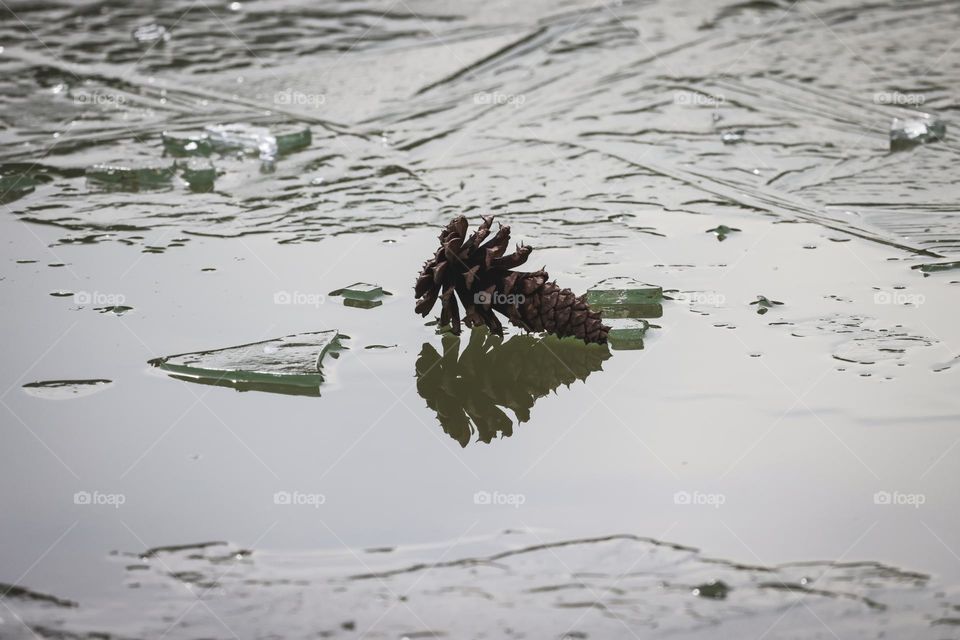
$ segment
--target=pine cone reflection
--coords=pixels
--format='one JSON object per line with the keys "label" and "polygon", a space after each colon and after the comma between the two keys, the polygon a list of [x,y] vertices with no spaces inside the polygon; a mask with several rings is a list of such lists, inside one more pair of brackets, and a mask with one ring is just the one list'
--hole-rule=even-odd
{"label": "pine cone reflection", "polygon": [[611,356],[605,345],[587,344],[572,338],[561,339],[551,336],[540,338],[528,335],[516,335],[505,341],[481,326],[471,331],[468,343],[461,354],[459,337],[447,334],[442,337],[442,355],[429,343],[424,343],[416,364],[417,388],[420,395],[436,414],[445,432],[465,447],[475,431],[480,442],[489,443],[499,434],[506,438],[513,434],[513,421],[503,409],[510,409],[519,424],[528,421],[536,400],[554,391],[561,385],[568,386],[602,369],[602,362]]}

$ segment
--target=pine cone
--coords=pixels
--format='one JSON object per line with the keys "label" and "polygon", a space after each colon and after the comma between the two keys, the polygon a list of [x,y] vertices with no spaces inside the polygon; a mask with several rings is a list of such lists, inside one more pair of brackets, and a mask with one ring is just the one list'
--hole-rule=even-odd
{"label": "pine cone", "polygon": [[415,286],[416,305],[415,310],[423,316],[428,315],[439,297],[441,304],[440,325],[450,324],[453,333],[458,336],[462,330],[457,298],[466,310],[462,320],[467,327],[486,326],[497,335],[503,336],[502,324],[494,312],[504,315],[514,325],[528,332],[548,332],[560,337],[574,336],[588,343],[605,343],[609,327],[603,325],[599,313],[591,310],[584,299],[548,280],[549,276],[543,269],[530,273],[511,270],[525,263],[533,248],[519,244],[513,254],[505,255],[510,238],[510,227],[502,225],[486,244],[481,244],[489,237],[493,216],[483,216],[483,224],[467,239],[468,222],[464,216],[458,216],[447,225],[439,236],[441,246],[432,258],[426,262]]}

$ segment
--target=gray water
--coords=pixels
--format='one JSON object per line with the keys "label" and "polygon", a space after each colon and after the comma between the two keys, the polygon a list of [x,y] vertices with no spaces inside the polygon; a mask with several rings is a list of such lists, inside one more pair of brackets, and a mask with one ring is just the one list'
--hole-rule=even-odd
{"label": "gray water", "polygon": [[[957,515],[958,407],[960,191],[955,178],[960,9],[955,2],[342,2],[6,2],[0,6],[0,216],[3,353],[0,470],[0,638],[547,637],[952,638],[960,621],[960,520]],[[668,292],[640,350],[591,350],[539,342],[510,328],[503,343],[465,334],[456,342],[413,313],[412,284],[442,225],[457,214],[495,214],[560,284],[580,293],[607,276],[631,276]],[[346,335],[338,358],[324,357],[322,383],[309,394],[226,388],[173,377],[147,363],[155,358],[326,330]],[[96,166],[174,165],[160,135],[226,124],[311,131],[311,144],[273,157],[213,151],[213,188],[190,188],[179,169],[157,180],[104,184],[87,175]],[[890,121],[926,113],[946,123],[946,139],[891,152]],[[356,282],[375,283],[394,294],[372,309],[349,307],[331,292]],[[759,315],[757,296],[782,302]]]}

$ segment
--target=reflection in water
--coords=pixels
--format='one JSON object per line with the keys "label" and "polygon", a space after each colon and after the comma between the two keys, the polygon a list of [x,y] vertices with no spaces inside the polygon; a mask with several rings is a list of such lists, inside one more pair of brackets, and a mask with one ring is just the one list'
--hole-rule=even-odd
{"label": "reflection in water", "polygon": [[576,339],[538,338],[527,335],[518,335],[506,340],[490,334],[485,328],[475,328],[471,333],[466,348],[460,354],[460,338],[449,334],[442,336],[443,356],[430,343],[424,343],[416,364],[417,388],[429,407],[435,411],[444,431],[464,447],[468,444],[475,429],[479,441],[489,443],[499,432],[504,438],[513,434],[513,422],[501,408],[511,409],[519,423],[529,421],[531,409],[537,400],[563,385],[568,386],[578,380],[585,380],[591,373],[601,370],[603,361],[611,356],[607,347],[593,344],[587,345]]}

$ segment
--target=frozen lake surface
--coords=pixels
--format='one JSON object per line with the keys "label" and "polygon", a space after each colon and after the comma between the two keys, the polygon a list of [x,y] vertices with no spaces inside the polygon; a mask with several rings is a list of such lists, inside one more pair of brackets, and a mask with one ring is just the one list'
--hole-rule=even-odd
{"label": "frozen lake surface", "polygon": [[[960,624],[960,400],[960,186],[956,180],[960,10],[955,2],[753,1],[377,2],[7,1],[0,8],[0,283],[4,311],[0,467],[0,638],[648,638],[951,638]],[[458,214],[496,216],[560,284],[580,293],[607,277],[626,276],[663,287],[666,297],[643,314],[650,325],[640,350],[599,350],[537,341],[510,327],[503,343],[483,335],[444,336],[414,313],[413,282],[441,227]],[[233,359],[193,353],[256,344],[239,355],[292,376],[322,347],[322,368],[307,390],[246,379],[231,388],[188,373]],[[393,293],[349,305],[334,292],[361,281]],[[178,371],[147,364],[175,353]],[[310,333],[314,342],[274,339]]]}

